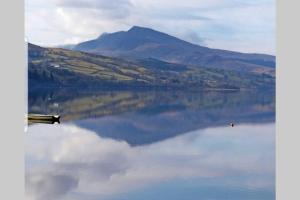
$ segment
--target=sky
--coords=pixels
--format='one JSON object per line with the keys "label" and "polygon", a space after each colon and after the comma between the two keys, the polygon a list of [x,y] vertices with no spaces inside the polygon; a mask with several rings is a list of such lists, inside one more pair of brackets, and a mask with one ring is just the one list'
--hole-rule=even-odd
{"label": "sky", "polygon": [[27,41],[42,46],[54,46],[68,44],[74,44],[96,38],[104,32],[108,33],[130,29],[133,26],[139,26],[146,27],[161,31],[192,43],[209,47],[214,48],[231,50],[250,53],[265,53],[275,55],[276,51],[276,0],[163,0],[46,0],[25,0],[25,32]]}

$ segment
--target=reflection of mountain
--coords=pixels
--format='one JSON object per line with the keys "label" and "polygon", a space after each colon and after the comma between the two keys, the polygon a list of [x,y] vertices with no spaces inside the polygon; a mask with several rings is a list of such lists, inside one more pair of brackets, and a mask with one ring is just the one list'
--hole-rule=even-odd
{"label": "reflection of mountain", "polygon": [[244,123],[258,123],[274,121],[275,114],[274,107],[274,95],[265,93],[227,92],[217,92],[193,93],[157,91],[143,92],[131,92],[127,91],[113,92],[87,92],[82,94],[63,91],[58,91],[53,93],[37,94],[31,93],[29,101],[29,111],[41,113],[58,113],[62,115],[62,120],[65,121],[75,120],[75,123],[82,127],[92,130],[103,136],[126,141],[132,145],[138,145],[152,143],[158,141],[197,129],[215,126],[227,125],[232,121],[237,124]]}

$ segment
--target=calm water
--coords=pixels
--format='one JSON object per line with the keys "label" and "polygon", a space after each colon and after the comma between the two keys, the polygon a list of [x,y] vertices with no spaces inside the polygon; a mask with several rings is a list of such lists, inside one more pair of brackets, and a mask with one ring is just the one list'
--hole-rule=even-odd
{"label": "calm water", "polygon": [[[46,113],[61,114],[63,123],[54,125],[34,124],[29,126],[26,136],[25,154],[26,168],[26,199],[46,200],[48,199],[79,200],[198,200],[275,200],[275,125],[274,94],[264,93],[236,92],[215,92],[195,93],[173,92],[131,92],[127,91],[111,92],[88,91],[82,92],[60,90],[58,91],[30,91],[29,96],[29,111],[33,113]],[[228,125],[232,122],[236,123],[234,127]]]}

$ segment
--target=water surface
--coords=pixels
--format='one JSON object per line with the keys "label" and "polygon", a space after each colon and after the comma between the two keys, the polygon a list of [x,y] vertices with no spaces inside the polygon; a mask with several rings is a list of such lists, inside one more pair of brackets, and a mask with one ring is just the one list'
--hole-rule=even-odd
{"label": "water surface", "polygon": [[[146,92],[128,91],[104,92],[97,91],[74,92],[60,90],[58,91],[31,91],[29,101],[29,111],[36,113],[50,113],[62,115],[62,123],[53,125],[39,124],[29,125],[26,137],[25,154],[26,168],[26,195],[27,199],[45,200],[49,199],[77,200],[81,199],[88,200],[102,199],[107,200],[163,200],[167,199],[184,200],[239,200],[275,200],[275,124],[274,95],[269,93],[237,92],[205,92],[193,93],[162,91],[150,91]],[[236,123],[234,127],[228,125],[232,122]]]}

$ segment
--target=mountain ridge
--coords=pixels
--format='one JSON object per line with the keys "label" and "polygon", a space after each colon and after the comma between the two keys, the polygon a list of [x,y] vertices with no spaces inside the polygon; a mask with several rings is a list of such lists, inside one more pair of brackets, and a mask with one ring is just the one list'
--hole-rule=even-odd
{"label": "mountain ridge", "polygon": [[227,69],[238,71],[252,71],[253,69],[264,68],[275,68],[276,63],[275,56],[265,54],[253,53],[244,53],[227,50],[215,49],[193,44],[170,35],[153,29],[138,26],[134,26],[127,31],[120,31],[112,33],[107,33],[95,39],[80,43],[74,46],[73,50],[82,51],[102,55],[134,59],[149,58],[153,58],[172,63],[182,64],[197,65],[200,67],[205,67]]}

